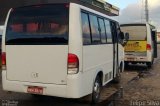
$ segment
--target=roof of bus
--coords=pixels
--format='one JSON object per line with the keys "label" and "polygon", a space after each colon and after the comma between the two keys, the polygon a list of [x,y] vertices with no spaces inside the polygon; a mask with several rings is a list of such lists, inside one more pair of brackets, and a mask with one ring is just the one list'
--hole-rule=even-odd
{"label": "roof of bus", "polygon": [[146,25],[147,24],[151,26],[155,26],[150,23],[144,22],[140,22],[142,23],[124,23],[120,25],[123,26],[128,26],[137,25],[135,26]]}
{"label": "roof of bus", "polygon": [[119,25],[123,27],[124,26],[146,26],[146,23],[127,23],[123,24],[121,24]]}
{"label": "roof of bus", "polygon": [[[119,14],[119,8],[113,5],[108,3],[103,0],[47,0],[49,1],[39,5],[48,4],[52,4],[67,3],[74,3],[79,4],[92,9],[107,15],[110,16],[118,16]],[[26,6],[37,5],[39,4],[32,4],[34,3],[30,4],[24,5]]]}
{"label": "roof of bus", "polygon": [[148,24],[151,28],[152,29],[156,29],[156,27],[155,26],[151,24],[146,22],[141,22],[143,23],[132,23],[120,24],[121,27],[128,26],[146,26]]}

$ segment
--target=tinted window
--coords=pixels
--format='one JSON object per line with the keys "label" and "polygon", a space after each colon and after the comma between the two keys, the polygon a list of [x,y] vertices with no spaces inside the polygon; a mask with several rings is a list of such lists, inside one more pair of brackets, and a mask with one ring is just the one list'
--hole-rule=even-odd
{"label": "tinted window", "polygon": [[98,21],[99,19],[100,32],[101,37],[101,41],[102,43],[106,43],[106,36],[105,29],[104,20],[99,18]]}
{"label": "tinted window", "polygon": [[129,33],[129,40],[146,40],[147,36],[147,30],[146,26],[122,26],[121,28],[122,32],[127,33]]}
{"label": "tinted window", "polygon": [[107,20],[105,20],[105,24],[107,37],[107,43],[112,43],[112,34],[110,24],[111,23]]}
{"label": "tinted window", "polygon": [[62,5],[46,5],[27,7],[14,9],[11,13],[7,27],[6,36],[6,44],[25,45],[29,44],[37,45],[58,44],[63,45],[68,44],[68,40],[69,18],[69,10],[66,6],[61,4]]}
{"label": "tinted window", "polygon": [[91,40],[90,29],[89,25],[88,14],[84,13],[83,12],[81,16],[82,20],[82,26],[83,40],[83,44],[91,44]]}
{"label": "tinted window", "polygon": [[100,37],[99,30],[97,17],[93,15],[89,15],[90,19],[90,23],[92,36],[92,43],[96,43],[96,44],[101,42],[100,39]]}

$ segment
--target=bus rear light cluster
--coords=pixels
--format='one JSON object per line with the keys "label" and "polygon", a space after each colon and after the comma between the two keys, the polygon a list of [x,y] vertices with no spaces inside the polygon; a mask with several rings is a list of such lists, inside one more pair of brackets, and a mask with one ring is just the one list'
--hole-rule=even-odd
{"label": "bus rear light cluster", "polygon": [[2,52],[2,70],[6,70],[6,53],[4,52]]}
{"label": "bus rear light cluster", "polygon": [[68,74],[77,74],[79,70],[79,61],[78,57],[74,54],[69,53],[68,56]]}
{"label": "bus rear light cluster", "polygon": [[149,44],[147,44],[147,48],[146,46],[147,50],[151,50],[151,45]]}

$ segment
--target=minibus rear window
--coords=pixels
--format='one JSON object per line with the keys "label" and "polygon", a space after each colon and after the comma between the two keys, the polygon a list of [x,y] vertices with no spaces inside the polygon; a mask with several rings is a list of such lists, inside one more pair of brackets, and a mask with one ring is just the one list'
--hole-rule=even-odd
{"label": "minibus rear window", "polygon": [[69,20],[69,7],[64,4],[55,4],[53,5],[43,5],[26,7],[13,9],[11,12],[7,27],[6,34],[6,44],[11,45],[66,45],[68,44],[68,40]]}
{"label": "minibus rear window", "polygon": [[146,26],[142,25],[144,26],[122,26],[121,28],[122,32],[127,33],[129,33],[129,40],[141,40],[142,41],[147,40],[147,30]]}

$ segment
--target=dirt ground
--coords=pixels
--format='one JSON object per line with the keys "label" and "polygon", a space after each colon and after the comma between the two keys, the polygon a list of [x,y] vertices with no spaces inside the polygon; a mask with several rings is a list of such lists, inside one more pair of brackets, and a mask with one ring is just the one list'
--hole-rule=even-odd
{"label": "dirt ground", "polygon": [[160,46],[158,46],[158,55],[159,55],[157,59],[155,59],[153,67],[150,69],[146,69],[148,68],[144,65],[130,65],[126,70],[126,77],[127,75],[127,71],[128,73],[132,72],[136,72],[139,73],[137,77],[133,78],[127,85],[123,87],[123,98],[120,99],[119,102],[115,103],[118,104],[115,106],[160,106]]}

